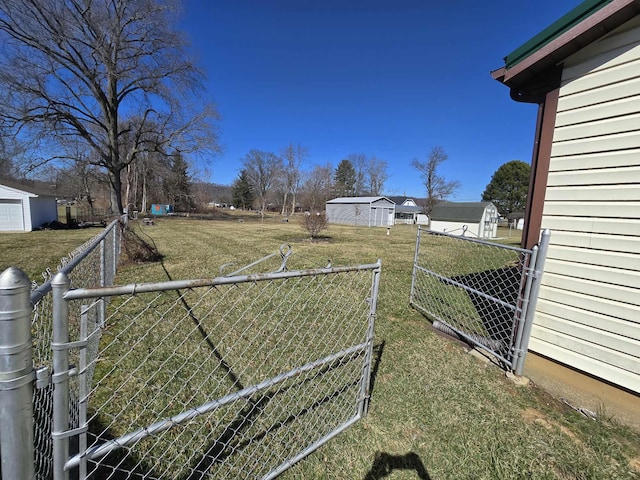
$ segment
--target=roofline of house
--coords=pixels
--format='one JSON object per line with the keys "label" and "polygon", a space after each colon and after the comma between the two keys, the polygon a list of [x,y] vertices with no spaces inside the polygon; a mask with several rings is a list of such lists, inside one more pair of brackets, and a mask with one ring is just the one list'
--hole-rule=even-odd
{"label": "roofline of house", "polygon": [[613,30],[640,12],[640,0],[587,0],[505,57],[505,65],[491,72],[493,78],[509,87],[513,100],[531,103],[541,103],[544,99],[544,95],[558,86],[560,82],[560,65],[569,56]]}
{"label": "roofline of house", "polygon": [[[383,199],[387,200],[395,205],[395,203],[386,196],[368,196],[366,197],[339,197],[328,201],[325,203],[332,203],[336,204],[349,203],[370,204]],[[352,200],[350,201],[338,202],[335,200]],[[364,199],[369,199],[365,202]],[[357,201],[358,199],[363,201]]]}
{"label": "roofline of house", "polygon": [[554,22],[542,31],[514,50],[505,57],[505,67],[510,69],[554,40],[567,31],[581,22],[588,17],[608,4],[613,0],[588,0],[583,2],[566,14]]}

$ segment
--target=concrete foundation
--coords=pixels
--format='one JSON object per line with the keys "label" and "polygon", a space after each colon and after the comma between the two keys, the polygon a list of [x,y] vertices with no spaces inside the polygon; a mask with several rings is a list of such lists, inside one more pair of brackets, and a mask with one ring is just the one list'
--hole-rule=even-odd
{"label": "concrete foundation", "polygon": [[563,365],[531,352],[528,352],[523,373],[535,383],[556,398],[563,398],[573,406],[587,409],[595,412],[606,420],[611,419],[621,424],[627,425],[640,433],[640,395],[623,390],[597,379],[581,373]]}

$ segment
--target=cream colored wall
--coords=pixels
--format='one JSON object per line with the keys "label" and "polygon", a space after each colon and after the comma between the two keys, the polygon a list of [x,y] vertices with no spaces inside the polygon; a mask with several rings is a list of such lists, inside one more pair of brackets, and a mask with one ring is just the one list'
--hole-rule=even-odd
{"label": "cream colored wall", "polygon": [[530,343],[531,350],[635,392],[640,392],[640,19],[636,18],[597,42],[588,46],[565,61],[552,149],[542,226],[553,231]]}

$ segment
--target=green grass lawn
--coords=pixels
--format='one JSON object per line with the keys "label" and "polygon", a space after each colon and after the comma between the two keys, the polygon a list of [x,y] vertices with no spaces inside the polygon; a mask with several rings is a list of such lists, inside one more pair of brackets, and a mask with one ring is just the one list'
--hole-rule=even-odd
{"label": "green grass lawn", "polygon": [[33,280],[39,283],[43,283],[42,272],[49,268],[55,273],[62,257],[66,256],[79,246],[102,232],[102,228],[89,228],[85,229],[59,230],[48,230],[25,232],[0,233],[0,272],[11,266],[20,268]]}
{"label": "green grass lawn", "polygon": [[[154,243],[164,256],[162,264],[131,264],[120,267],[118,283],[161,281],[169,279],[205,278],[218,276],[221,265],[231,262],[238,268],[277,250],[281,244],[290,244],[293,250],[292,266],[324,266],[329,259],[335,265],[383,262],[376,328],[376,354],[370,410],[367,417],[285,473],[281,478],[388,479],[636,479],[640,477],[640,435],[617,424],[604,413],[598,421],[587,419],[533,386],[517,387],[506,379],[503,370],[480,362],[465,352],[465,347],[434,332],[429,321],[408,305],[416,231],[415,225],[394,226],[388,236],[386,229],[330,226],[318,241],[312,242],[294,219],[284,224],[277,214],[261,220],[259,216],[239,212],[223,220],[159,219],[154,226],[133,225],[141,236]],[[52,235],[32,236],[15,235],[16,239],[27,239],[32,251],[13,256],[17,250],[4,248],[14,235],[0,235],[2,265],[38,263],[36,258],[47,257],[39,265],[23,267],[37,272],[57,262],[48,259],[52,249],[47,246],[78,242],[70,250],[85,240],[75,232],[34,232]]]}

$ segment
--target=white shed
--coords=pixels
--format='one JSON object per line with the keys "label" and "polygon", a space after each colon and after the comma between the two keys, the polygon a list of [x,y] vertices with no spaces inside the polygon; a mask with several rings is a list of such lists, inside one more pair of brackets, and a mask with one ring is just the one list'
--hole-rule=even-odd
{"label": "white shed", "polygon": [[430,216],[431,221],[430,226],[430,230],[459,235],[463,235],[482,239],[495,238],[497,234],[498,211],[494,204],[490,202],[448,202],[446,203],[440,203],[434,206]]}
{"label": "white shed", "polygon": [[55,196],[47,194],[41,192],[37,193],[31,190],[40,190],[23,187],[10,186],[3,180],[0,184],[0,231],[30,231],[41,226],[46,223],[57,220],[57,204]]}
{"label": "white shed", "polygon": [[331,200],[326,203],[326,210],[327,218],[330,223],[363,226],[379,226],[388,227],[393,226],[395,214],[395,203],[386,197],[348,197],[338,198]]}

